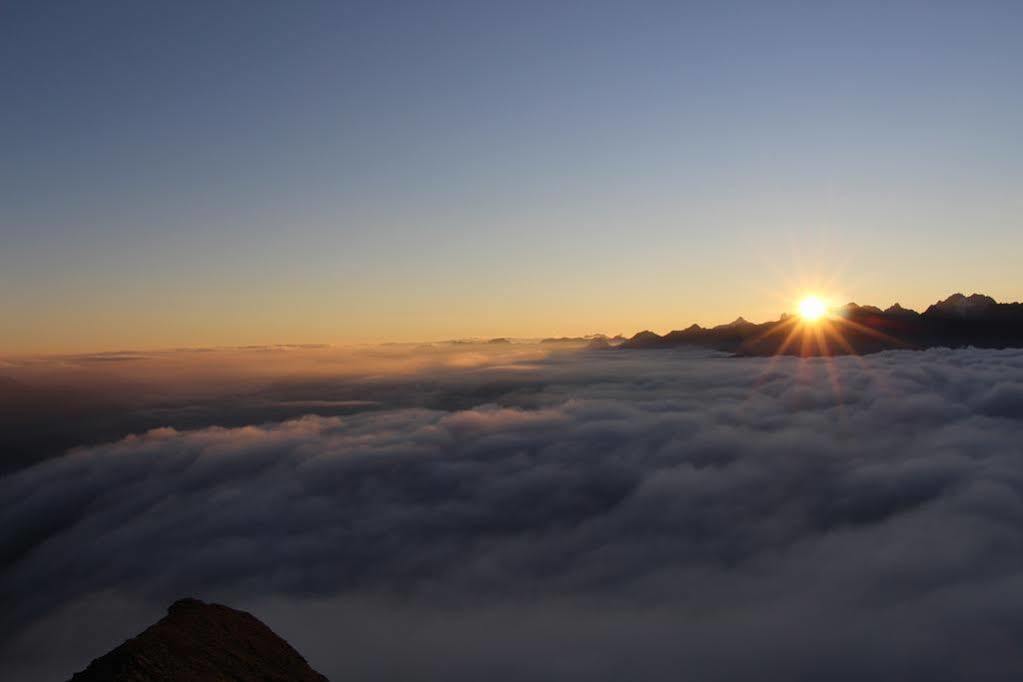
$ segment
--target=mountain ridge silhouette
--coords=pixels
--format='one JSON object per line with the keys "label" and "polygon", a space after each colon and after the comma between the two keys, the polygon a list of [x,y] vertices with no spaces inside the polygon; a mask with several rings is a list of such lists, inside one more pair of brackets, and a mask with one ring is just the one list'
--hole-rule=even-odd
{"label": "mountain ridge silhouette", "polygon": [[920,350],[933,347],[1023,348],[1023,303],[1001,303],[986,295],[956,293],[931,305],[922,313],[905,308],[896,303],[884,310],[876,306],[851,303],[832,309],[825,320],[816,324],[804,323],[796,316],[784,313],[779,320],[753,324],[740,317],[734,322],[709,328],[694,325],[660,335],[648,330],[641,331],[621,344],[622,349],[644,349],[697,346],[745,356],[770,356],[779,355],[812,356],[861,355],[896,349]]}

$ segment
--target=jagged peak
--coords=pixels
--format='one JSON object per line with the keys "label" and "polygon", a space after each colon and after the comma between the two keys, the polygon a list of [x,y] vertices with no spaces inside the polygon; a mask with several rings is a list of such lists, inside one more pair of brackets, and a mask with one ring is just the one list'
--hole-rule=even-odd
{"label": "jagged peak", "polygon": [[960,316],[971,315],[980,312],[997,303],[992,297],[976,293],[966,296],[958,291],[947,298],[932,305],[927,309],[927,313],[950,314]]}
{"label": "jagged peak", "polygon": [[898,302],[896,302],[888,308],[883,311],[887,314],[904,315],[918,315],[919,313],[914,310],[902,307]]}
{"label": "jagged peak", "polygon": [[968,296],[966,296],[960,292],[958,292],[953,294],[944,300],[939,302],[939,304],[960,304],[965,302],[968,303],[987,303],[991,304],[996,303],[995,299],[989,296],[981,294],[975,292]]}
{"label": "jagged peak", "polygon": [[731,322],[715,326],[713,329],[729,329],[739,327],[751,326],[752,324],[740,316]]}

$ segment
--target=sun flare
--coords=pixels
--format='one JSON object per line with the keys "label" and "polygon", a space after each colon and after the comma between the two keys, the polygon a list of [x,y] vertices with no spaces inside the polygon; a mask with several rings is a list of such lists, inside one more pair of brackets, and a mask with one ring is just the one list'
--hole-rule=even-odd
{"label": "sun flare", "polygon": [[824,316],[827,312],[827,308],[824,302],[816,296],[811,295],[800,300],[798,308],[800,317],[807,322],[815,322]]}

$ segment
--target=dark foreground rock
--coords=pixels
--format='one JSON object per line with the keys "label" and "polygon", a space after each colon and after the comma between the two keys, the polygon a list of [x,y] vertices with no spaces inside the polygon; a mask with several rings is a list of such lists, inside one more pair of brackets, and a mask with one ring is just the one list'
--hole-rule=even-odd
{"label": "dark foreground rock", "polygon": [[166,616],[143,632],[91,663],[85,670],[74,675],[73,682],[275,682],[327,682],[327,678],[313,670],[297,651],[251,614],[216,604],[209,604],[193,599],[183,599],[171,605]]}

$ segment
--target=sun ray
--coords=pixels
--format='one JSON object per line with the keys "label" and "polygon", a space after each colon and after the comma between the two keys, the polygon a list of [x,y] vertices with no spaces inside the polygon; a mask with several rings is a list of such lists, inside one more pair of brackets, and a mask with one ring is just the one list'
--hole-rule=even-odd
{"label": "sun ray", "polygon": [[866,334],[875,338],[907,348],[911,346],[910,345],[894,337],[867,326],[843,317],[838,317],[836,321],[857,331]]}
{"label": "sun ray", "polygon": [[828,321],[824,327],[825,333],[844,349],[849,354],[859,357],[855,350],[831,321]]}
{"label": "sun ray", "polygon": [[823,360],[828,377],[840,408],[842,404],[842,389],[838,369],[828,344],[827,337],[830,326],[826,321],[815,329],[818,345],[821,350]]}
{"label": "sun ray", "polygon": [[798,323],[794,324],[792,329],[783,341],[775,355],[783,355],[787,349],[794,341],[796,336],[801,331],[801,326]]}

